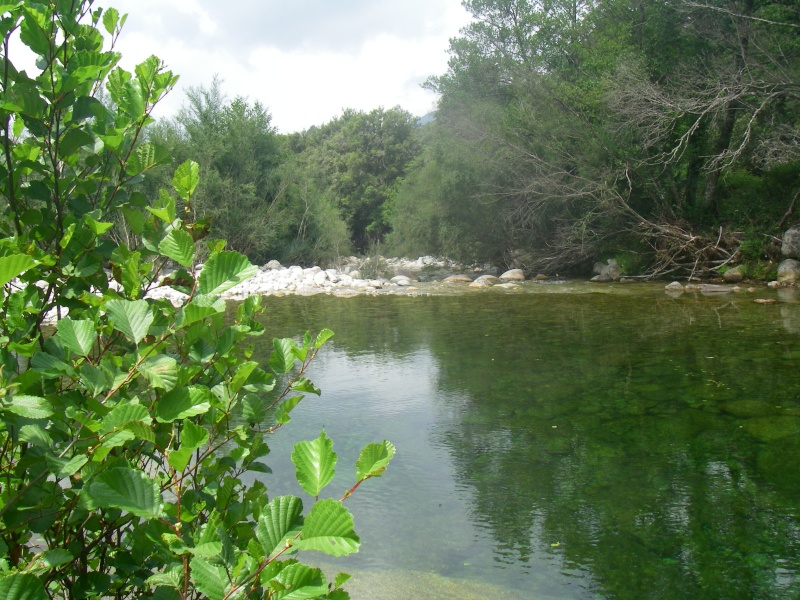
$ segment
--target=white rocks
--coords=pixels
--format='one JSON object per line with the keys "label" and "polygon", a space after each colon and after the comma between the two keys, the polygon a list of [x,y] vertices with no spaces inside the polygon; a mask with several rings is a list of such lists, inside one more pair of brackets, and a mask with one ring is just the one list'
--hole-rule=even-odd
{"label": "white rocks", "polygon": [[777,280],[782,284],[792,284],[800,282],[800,261],[793,259],[787,259],[782,261],[778,267],[777,274]]}
{"label": "white rocks", "polygon": [[525,275],[523,269],[512,269],[505,272],[498,277],[502,280],[509,281],[525,281]]}
{"label": "white rocks", "polygon": [[665,286],[665,290],[672,291],[678,291],[683,292],[684,288],[682,284],[678,281],[674,281],[669,284]]}

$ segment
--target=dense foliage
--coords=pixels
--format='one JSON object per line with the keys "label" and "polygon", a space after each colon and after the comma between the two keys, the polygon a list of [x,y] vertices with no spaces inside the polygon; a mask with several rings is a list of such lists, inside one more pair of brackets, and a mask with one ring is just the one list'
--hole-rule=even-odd
{"label": "dense foliage", "polygon": [[428,82],[442,97],[423,159],[398,193],[393,236],[402,246],[516,263],[529,269],[554,272],[583,267],[600,257],[626,251],[640,269],[655,273],[712,269],[769,255],[779,229],[797,218],[796,202],[800,189],[800,37],[800,14],[795,3],[784,0],[745,0],[734,2],[695,2],[679,0],[657,3],[635,0],[594,1],[464,0],[475,21],[452,41],[449,73]]}
{"label": "dense foliage", "polygon": [[209,89],[190,90],[184,111],[174,121],[161,124],[147,135],[184,156],[197,156],[208,175],[197,194],[195,210],[214,219],[222,236],[254,260],[272,259],[327,264],[351,251],[366,252],[379,243],[389,252],[413,256],[436,254],[468,261],[486,261],[552,273],[587,269],[596,259],[616,256],[627,271],[655,275],[675,272],[713,274],[738,263],[776,258],[776,236],[796,220],[800,181],[800,43],[800,12],[791,0],[692,1],[597,0],[464,0],[475,20],[451,41],[449,71],[426,84],[441,95],[434,122],[423,126],[400,107],[366,113],[348,109],[326,124],[284,137],[274,131],[264,107],[240,98],[228,103],[216,80]]}
{"label": "dense foliage", "polygon": [[[328,583],[320,570],[305,566],[293,556],[302,549],[339,556],[357,551],[360,543],[344,501],[367,479],[382,474],[395,450],[389,442],[366,445],[356,464],[354,485],[337,499],[319,497],[333,477],[337,457],[324,431],[316,440],[296,443],[292,457],[300,486],[314,501],[305,515],[300,497],[268,497],[264,483],[244,484],[244,475],[266,471],[267,435],[290,420],[289,414],[305,394],[320,392],[306,377],[308,366],[332,333],[275,341],[270,358],[254,356],[251,340],[265,331],[256,318],[260,301],[250,297],[231,315],[220,295],[257,271],[250,261],[218,240],[201,246],[209,225],[191,219],[200,184],[200,166],[189,159],[173,170],[169,190],[146,196],[143,178],[173,160],[168,147],[142,138],[152,110],[178,79],[154,56],[127,72],[117,66],[121,56],[112,49],[125,19],[114,10],[92,9],[92,0],[0,3],[2,46],[0,125],[0,230],[0,518],[0,597],[15,600],[152,597],[162,598],[347,598],[344,573]],[[257,162],[240,162],[223,151],[240,139],[255,152],[275,153],[276,144],[263,109],[236,101],[209,115],[220,146],[200,159],[211,161],[209,191],[242,168],[268,181]],[[36,69],[18,70],[8,50],[20,43],[36,56]],[[198,96],[196,121],[187,121],[187,133],[203,132],[206,100]],[[238,190],[241,205],[256,201],[243,190]],[[198,269],[199,247],[207,255],[203,269]]]}

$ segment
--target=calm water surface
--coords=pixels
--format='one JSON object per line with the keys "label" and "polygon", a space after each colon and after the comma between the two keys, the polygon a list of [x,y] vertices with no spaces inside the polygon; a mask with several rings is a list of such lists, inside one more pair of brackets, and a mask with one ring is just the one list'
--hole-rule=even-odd
{"label": "calm water surface", "polygon": [[661,285],[608,287],[532,286],[514,294],[492,290],[448,297],[268,298],[265,319],[270,339],[328,327],[337,333],[313,366],[311,378],[324,392],[299,404],[291,424],[271,438],[273,475],[266,476],[271,495],[291,493],[306,497],[293,480],[290,443],[317,437],[323,427],[334,442],[340,461],[329,495],[338,497],[354,482],[354,462],[363,444],[389,438],[398,452],[386,475],[367,482],[348,502],[363,542],[360,554],[323,565],[355,574],[350,590],[354,598],[800,598],[800,304],[790,296],[771,306],[753,302],[754,294],[707,297],[693,293],[670,299]]}

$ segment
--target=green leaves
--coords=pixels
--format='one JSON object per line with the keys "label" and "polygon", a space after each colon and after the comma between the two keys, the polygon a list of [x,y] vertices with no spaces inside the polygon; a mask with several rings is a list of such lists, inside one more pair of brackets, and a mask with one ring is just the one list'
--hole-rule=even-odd
{"label": "green leaves", "polygon": [[8,398],[4,398],[2,406],[3,410],[25,417],[32,419],[43,419],[51,416],[54,412],[50,403],[44,398],[34,396],[22,395],[16,395]]}
{"label": "green leaves", "polygon": [[151,387],[161,388],[166,391],[172,390],[176,385],[178,378],[178,371],[177,362],[173,357],[166,355],[161,354],[149,357],[140,364],[137,369],[142,376],[146,378]]}
{"label": "green leaves", "polygon": [[395,453],[395,446],[390,442],[385,440],[380,443],[371,443],[366,445],[362,450],[356,464],[356,472],[357,480],[360,481],[370,477],[377,477],[383,474]]}
{"label": "green leaves", "polygon": [[166,423],[198,415],[204,414],[210,410],[211,394],[207,387],[193,386],[188,388],[181,387],[173,390],[163,396],[157,407],[157,421]]}
{"label": "green leaves", "polygon": [[195,254],[195,245],[191,235],[182,230],[172,230],[167,235],[159,244],[159,251],[164,255],[181,265],[188,268],[193,265]]}
{"label": "green leaves", "polygon": [[189,201],[190,197],[194,192],[199,182],[199,165],[195,162],[191,160],[187,160],[176,169],[173,179],[173,185],[175,190],[179,197],[185,201]]}
{"label": "green leaves", "polygon": [[42,582],[38,578],[33,575],[24,573],[5,573],[0,576],[0,598],[7,600],[49,600],[49,596],[45,592]]}
{"label": "green leaves", "polygon": [[355,532],[352,514],[343,506],[341,502],[333,499],[326,499],[318,502],[314,505],[306,518],[299,537],[292,546],[299,549],[320,551],[333,556],[342,556],[357,552],[360,545],[360,539]]}
{"label": "green leaves", "polygon": [[114,325],[114,328],[122,333],[137,345],[147,334],[148,330],[154,319],[148,303],[144,300],[138,300],[134,301],[126,300],[110,300],[106,305],[106,310]]}
{"label": "green leaves", "polygon": [[310,496],[318,497],[321,490],[330,483],[334,476],[336,463],[338,459],[337,455],[333,450],[333,444],[323,430],[317,440],[300,442],[295,444],[291,459],[295,466],[297,481]]}
{"label": "green leaves", "polygon": [[198,293],[205,295],[218,295],[254,275],[259,270],[246,257],[234,251],[222,251],[212,255],[204,265],[198,281]]}
{"label": "green leaves", "polygon": [[27,255],[21,254],[0,257],[0,288],[10,281],[33,267],[37,264],[33,258]]}
{"label": "green leaves", "polygon": [[94,322],[91,320],[74,320],[67,317],[58,321],[57,326],[58,335],[65,347],[78,356],[87,356],[92,350],[97,339]]}
{"label": "green leaves", "polygon": [[[264,591],[275,599],[340,598],[346,593],[329,588],[321,572],[280,555],[293,551],[292,543],[338,555],[358,548],[351,517],[340,503],[321,502],[304,521],[301,499],[287,496],[267,499],[265,485],[251,475],[270,468],[259,460],[269,452],[264,430],[285,421],[304,393],[320,393],[304,372],[329,333],[277,344],[277,380],[247,342],[264,331],[257,297],[243,302],[232,319],[220,295],[257,271],[243,254],[227,250],[217,231],[204,267],[196,277],[196,242],[209,234],[209,221],[192,222],[190,201],[198,191],[199,165],[189,160],[175,170],[172,195],[139,187],[144,175],[158,178],[158,167],[172,161],[169,150],[143,134],[154,104],[177,80],[156,56],[145,59],[132,73],[116,67],[120,54],[102,49],[115,40],[125,19],[114,9],[93,8],[90,0],[0,3],[0,31],[21,41],[39,60],[22,71],[5,55],[5,79],[0,108],[7,121],[0,170],[5,200],[0,207],[0,300],[0,448],[2,522],[9,533],[0,539],[0,599],[41,600],[51,597],[151,596],[165,600],[187,595],[221,600]],[[333,479],[336,456],[324,431],[318,440],[298,444],[293,457],[306,490],[316,495]],[[191,295],[181,308],[164,298],[140,298],[160,284]],[[262,121],[270,172],[279,149],[266,112],[253,112]],[[241,211],[247,217],[264,207],[265,196],[253,188]],[[162,280],[170,261],[181,268]],[[102,102],[95,97],[104,85],[109,94]],[[53,324],[43,318],[55,313],[60,318]],[[287,378],[299,361],[299,374]]]}
{"label": "green leaves", "polygon": [[123,467],[115,467],[102,472],[93,479],[85,490],[86,495],[91,504],[99,508],[116,508],[146,519],[155,519],[161,516],[163,502],[158,484],[145,473],[139,470]]}
{"label": "green leaves", "polygon": [[197,589],[210,600],[222,600],[230,583],[225,571],[223,567],[213,565],[204,559],[196,556],[190,561],[191,571],[191,579]]}
{"label": "green leaves", "polygon": [[281,496],[275,498],[269,503],[259,519],[256,534],[258,540],[262,547],[265,556],[270,556],[285,546],[285,542],[297,533],[302,523],[302,500],[293,496]]}
{"label": "green leaves", "polygon": [[126,173],[131,176],[139,175],[156,166],[169,163],[173,160],[170,152],[167,148],[149,141],[138,146],[131,154],[126,165]]}

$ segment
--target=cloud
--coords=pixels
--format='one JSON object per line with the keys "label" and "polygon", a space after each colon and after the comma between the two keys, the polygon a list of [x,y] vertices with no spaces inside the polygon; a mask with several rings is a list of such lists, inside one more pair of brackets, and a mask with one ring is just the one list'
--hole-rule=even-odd
{"label": "cloud", "polygon": [[[179,87],[208,85],[216,73],[223,81],[222,91],[230,97],[243,96],[269,107],[275,125],[284,133],[299,130],[330,120],[346,108],[364,110],[399,105],[417,115],[429,113],[435,101],[434,95],[418,86],[430,76],[443,73],[447,67],[447,41],[465,24],[468,16],[457,0],[407,0],[403,3],[368,0],[280,0],[238,0],[226,4],[213,0],[101,0],[129,14],[119,44],[127,70],[154,53],[181,77]],[[184,100],[179,90],[164,101],[155,116],[174,114]]]}
{"label": "cloud", "polygon": [[355,51],[370,39],[379,35],[388,35],[409,39],[421,39],[432,29],[440,29],[447,14],[447,2],[426,0],[406,0],[402,2],[376,2],[372,0],[340,0],[336,2],[317,0],[239,0],[229,3],[221,3],[215,0],[110,0],[121,11],[130,13],[128,28],[137,31],[147,30],[153,35],[177,37],[194,46],[223,43],[244,51],[260,46],[275,47],[285,51]]}

